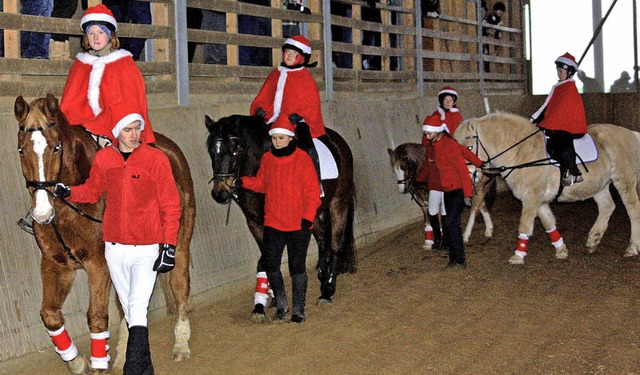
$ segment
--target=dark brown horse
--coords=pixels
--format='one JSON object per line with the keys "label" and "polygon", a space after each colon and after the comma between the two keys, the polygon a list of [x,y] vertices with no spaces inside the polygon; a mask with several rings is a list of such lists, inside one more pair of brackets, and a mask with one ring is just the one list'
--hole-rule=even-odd
{"label": "dark brown horse", "polygon": [[[263,237],[264,195],[241,189],[235,198],[225,183],[226,178],[236,176],[256,176],[262,154],[269,150],[271,143],[267,127],[260,117],[234,115],[215,122],[206,115],[206,126],[209,132],[207,143],[208,151],[212,161],[213,175],[212,196],[217,203],[226,204],[233,197],[243,211],[249,228],[260,249],[260,253],[264,256]],[[355,245],[353,228],[354,208],[353,160],[349,146],[341,136],[328,128],[327,133],[332,141],[327,146],[335,158],[339,172],[338,179],[323,180],[324,196],[314,224],[313,234],[318,245],[319,258],[317,266],[319,279],[321,283],[321,293],[318,303],[330,303],[336,290],[336,282],[338,274],[355,272]],[[264,311],[256,304],[253,314],[254,320],[263,321]],[[257,267],[259,272],[264,271],[262,256]]]}
{"label": "dark brown horse", "polygon": [[[15,100],[14,110],[18,125],[18,146],[23,174],[32,197],[31,212],[34,219],[34,235],[42,254],[41,269],[43,296],[40,314],[45,327],[50,331],[56,331],[63,327],[65,321],[61,309],[72,285],[75,270],[83,268],[87,272],[89,284],[89,305],[87,316],[90,333],[97,334],[108,330],[108,305],[111,283],[105,259],[100,220],[104,210],[104,198],[95,204],[79,204],[74,206],[52,194],[56,183],[60,182],[68,186],[81,184],[88,178],[93,159],[99,147],[90,134],[81,126],[70,126],[59,108],[57,99],[51,93],[45,98],[39,98],[28,104],[21,95]],[[188,163],[178,146],[165,136],[156,133],[157,140],[156,147],[168,154],[181,198],[182,216],[174,270],[161,278],[169,312],[177,312],[176,334],[172,357],[178,361],[190,356],[189,343],[190,333],[188,300],[190,288],[189,269],[190,261],[189,248],[194,226],[195,210],[194,190]],[[114,367],[121,367],[124,361],[127,334],[126,325],[121,324],[120,335]],[[88,367],[85,357],[80,354],[67,362],[71,373],[84,373]],[[100,373],[100,370],[93,369],[92,373]],[[175,302],[175,311],[171,302]]]}

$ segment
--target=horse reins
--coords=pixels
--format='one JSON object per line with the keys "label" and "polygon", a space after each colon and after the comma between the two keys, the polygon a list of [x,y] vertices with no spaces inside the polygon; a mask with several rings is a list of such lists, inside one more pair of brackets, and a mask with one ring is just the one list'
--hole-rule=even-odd
{"label": "horse reins", "polygon": [[[551,158],[546,158],[511,166],[487,167],[482,168],[483,172],[487,171],[491,174],[497,172],[500,174],[508,170],[508,173],[503,177],[506,178],[515,170],[530,167],[553,165],[551,162]],[[467,136],[466,139],[476,139],[476,156],[481,147],[488,159],[485,163],[490,163],[495,159],[516,147],[543,130],[540,128],[504,150],[493,156],[490,156],[484,145],[482,143],[476,129],[476,135]]]}
{"label": "horse reins", "polygon": [[[225,178],[233,177],[234,181],[239,177],[240,171],[239,162],[237,167],[234,173],[216,173],[214,172],[212,177],[208,183],[210,183],[216,180],[223,180],[223,182]],[[229,189],[232,199],[229,199],[229,202],[227,204],[227,211],[226,216],[225,225],[228,225],[230,217],[230,213],[231,205],[233,200],[237,201],[238,199],[237,193],[233,189]],[[214,142],[222,142],[224,138],[213,138]],[[234,136],[227,137],[229,140],[236,139],[241,139],[240,137]]]}
{"label": "horse reins", "polygon": [[[27,190],[30,188],[34,190],[32,194],[39,190],[43,190],[54,199],[60,199],[63,203],[81,216],[98,223],[102,223],[102,221],[87,214],[69,202],[64,198],[57,196],[48,189],[54,187],[60,181],[48,181],[26,180],[25,178]],[[52,224],[55,235],[63,247],[64,250],[72,261],[76,263],[80,263],[78,259],[73,255],[70,248],[68,247],[63,239],[55,219],[55,208],[50,221],[44,224]],[[26,132],[43,131],[55,126],[58,122],[52,122],[41,127],[33,128],[27,128],[21,125],[18,129],[22,132]]]}

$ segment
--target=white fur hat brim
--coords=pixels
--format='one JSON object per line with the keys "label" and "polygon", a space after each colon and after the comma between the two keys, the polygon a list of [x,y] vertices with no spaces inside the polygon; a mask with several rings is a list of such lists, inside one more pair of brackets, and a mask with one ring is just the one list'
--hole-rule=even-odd
{"label": "white fur hat brim", "polygon": [[115,126],[112,130],[112,134],[114,138],[118,138],[119,135],[123,128],[135,121],[140,121],[141,124],[139,129],[144,130],[145,123],[144,119],[140,114],[136,113],[131,114],[127,115],[120,120]]}
{"label": "white fur hat brim", "polygon": [[295,133],[290,130],[283,128],[272,128],[268,133],[270,136],[274,134],[284,134],[290,136],[295,136]]}
{"label": "white fur hat brim", "polygon": [[443,124],[439,126],[427,125],[423,125],[422,129],[424,133],[425,132],[438,133],[444,131],[448,131],[447,125]]}

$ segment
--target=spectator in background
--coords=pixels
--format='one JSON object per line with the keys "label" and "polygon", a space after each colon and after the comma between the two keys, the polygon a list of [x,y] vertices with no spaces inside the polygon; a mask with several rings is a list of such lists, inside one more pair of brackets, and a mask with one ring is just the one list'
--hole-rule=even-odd
{"label": "spectator in background", "polygon": [[[379,23],[382,23],[380,10],[376,8],[377,0],[367,0],[368,6],[361,9],[361,17],[363,21],[367,21]],[[362,32],[362,46],[381,46],[381,36],[380,32],[364,30]],[[362,55],[362,69],[367,70],[381,70],[381,56],[371,55]]]}
{"label": "spectator in background", "polygon": [[[304,33],[300,26],[300,22],[294,21],[283,20],[282,26],[283,28],[283,37],[287,38],[296,35],[300,35]],[[297,11],[306,14],[311,14],[310,9],[302,4],[305,2],[302,0],[282,0],[283,8],[290,10]]]}
{"label": "spectator in background", "polygon": [[[202,9],[202,24],[201,28],[204,30],[208,30],[224,32],[226,31],[226,13]],[[207,43],[203,45],[204,64],[219,64],[223,65],[227,64],[227,52],[226,45],[222,44],[213,44]]]}
{"label": "spectator in background", "polygon": [[[118,23],[151,24],[152,20],[151,15],[150,2],[146,1],[132,0],[104,0],[101,2],[111,10]],[[121,48],[131,52],[134,60],[139,61],[141,53],[145,45],[146,39],[142,38],[120,38],[121,44]]]}
{"label": "spectator in background", "polygon": [[[352,29],[331,24],[332,41],[347,43],[351,44],[353,42],[352,35]],[[341,52],[332,52],[332,60],[336,67],[351,69],[353,68],[353,61],[352,54]],[[331,1],[330,4],[331,10],[331,14],[344,17],[351,18],[352,14],[352,6],[349,4]]]}
{"label": "spectator in background", "polygon": [[431,18],[439,18],[440,12],[440,5],[439,0],[421,0],[421,6],[422,18],[428,17]]}
{"label": "spectator in background", "polygon": [[[46,33],[27,31],[21,31],[20,36],[21,58],[40,59],[49,59],[49,46],[50,34]],[[20,13],[24,15],[29,15],[46,17],[50,17],[53,7],[53,0],[22,0],[21,3]]]}
{"label": "spectator in background", "polygon": [[[238,33],[262,36],[272,36],[271,23],[271,19],[267,18],[238,14]],[[239,46],[239,64],[243,66],[272,66],[271,48],[244,46]],[[270,6],[270,0],[239,0],[240,2],[265,6]]]}
{"label": "spectator in background", "polygon": [[[502,18],[503,13],[507,10],[503,2],[496,2],[493,6],[493,11],[486,15],[485,21],[488,24],[496,26],[500,26],[503,25]],[[499,30],[495,29],[494,31],[494,35],[496,39],[500,39],[501,35]],[[483,36],[489,36],[489,28],[483,28]]]}
{"label": "spectator in background", "polygon": [[594,78],[590,77],[589,78],[583,70],[578,70],[577,76],[583,84],[583,88],[582,93],[591,93],[604,92],[602,84]]}
{"label": "spectator in background", "polygon": [[633,91],[632,86],[630,82],[630,76],[627,71],[623,71],[618,79],[614,81],[610,88],[610,93],[625,93]]}
{"label": "spectator in background", "polygon": [[[49,47],[49,58],[53,60],[63,59],[68,61],[71,57],[69,38],[69,35],[63,34],[51,34],[51,37]],[[72,18],[78,6],[78,0],[54,0],[52,14],[51,12],[51,17],[57,18],[70,19]]]}

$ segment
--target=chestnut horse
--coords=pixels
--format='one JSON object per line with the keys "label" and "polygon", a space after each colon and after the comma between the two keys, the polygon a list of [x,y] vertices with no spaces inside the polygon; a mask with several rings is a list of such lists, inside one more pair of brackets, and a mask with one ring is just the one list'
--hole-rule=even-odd
{"label": "chestnut horse", "polygon": [[518,240],[515,254],[508,261],[513,264],[523,264],[529,238],[532,234],[536,215],[540,220],[556,250],[555,257],[562,260],[568,257],[567,247],[556,226],[556,221],[549,204],[556,199],[560,202],[573,202],[594,198],[598,208],[598,216],[589,233],[586,244],[588,254],[594,252],[604,235],[615,206],[610,190],[611,183],[615,186],[626,208],[631,224],[631,237],[624,256],[637,256],[640,248],[640,202],[637,189],[640,176],[640,144],[634,131],[611,124],[597,124],[588,126],[588,131],[595,143],[598,157],[595,161],[580,165],[584,178],[583,182],[562,188],[559,169],[550,163],[545,148],[544,135],[536,126],[524,118],[513,114],[496,112],[477,119],[469,119],[462,122],[456,131],[455,138],[472,149],[483,159],[488,160],[493,170],[499,171],[513,193],[522,203]]}
{"label": "chestnut horse", "polygon": [[[249,229],[257,243],[261,253],[264,254],[263,239],[264,195],[241,188],[235,197],[225,183],[227,177],[250,176],[256,175],[262,155],[269,150],[271,143],[268,128],[260,117],[235,115],[223,118],[216,122],[206,115],[206,126],[209,132],[207,143],[208,151],[212,161],[213,175],[212,197],[220,204],[228,204],[232,198],[237,202],[245,216]],[[330,129],[326,129],[331,141],[327,146],[335,157],[339,172],[338,179],[323,180],[324,196],[313,226],[312,232],[317,242],[319,255],[317,267],[321,293],[317,303],[331,303],[336,289],[337,275],[343,273],[354,273],[356,269],[355,244],[353,228],[355,191],[353,179],[353,160],[349,146],[341,136]],[[258,322],[264,321],[263,305],[255,304],[251,319]],[[258,264],[258,272],[264,271],[262,257]]]}
{"label": "chestnut horse", "polygon": [[[14,111],[18,124],[18,146],[23,174],[32,197],[31,212],[34,219],[34,236],[42,254],[41,263],[41,274],[43,290],[40,314],[46,329],[53,332],[63,329],[65,320],[61,309],[72,285],[75,270],[83,268],[87,272],[89,284],[89,305],[87,315],[89,329],[92,334],[108,334],[108,306],[111,283],[104,255],[104,246],[100,221],[104,210],[104,197],[97,204],[79,204],[75,206],[64,200],[53,196],[54,185],[59,182],[69,186],[81,184],[88,178],[93,159],[98,149],[96,142],[82,126],[70,126],[60,109],[56,97],[49,94],[44,98],[37,99],[28,104],[21,95],[15,100]],[[190,333],[188,298],[190,289],[189,268],[190,263],[189,248],[194,226],[195,210],[194,190],[188,163],[179,147],[173,141],[156,132],[157,141],[156,146],[169,156],[181,199],[182,213],[174,270],[161,278],[169,312],[178,312],[172,358],[177,361],[190,357],[189,341]],[[125,357],[126,340],[128,336],[126,325],[121,323],[115,368],[121,368]],[[89,369],[84,355],[80,354],[66,362],[71,373],[83,373]],[[93,369],[91,373],[102,373],[97,369]],[[175,301],[175,311],[172,306]]]}
{"label": "chestnut horse", "polygon": [[[427,241],[426,236],[427,229],[430,225],[428,210],[428,193],[427,183],[416,182],[415,178],[425,162],[425,146],[415,143],[404,143],[393,149],[387,149],[389,154],[392,168],[396,176],[399,190],[404,194],[409,193],[421,209],[423,216],[423,220],[425,227],[425,241],[423,246],[427,251],[432,248],[432,241]],[[464,243],[468,243],[475,221],[477,212],[480,212],[484,220],[485,226],[484,236],[490,239],[493,233],[493,223],[485,202],[486,195],[493,185],[494,179],[481,174],[479,170],[474,169],[471,176],[474,180],[475,193],[472,202],[471,211],[463,236]],[[480,175],[479,180],[476,176]]]}

